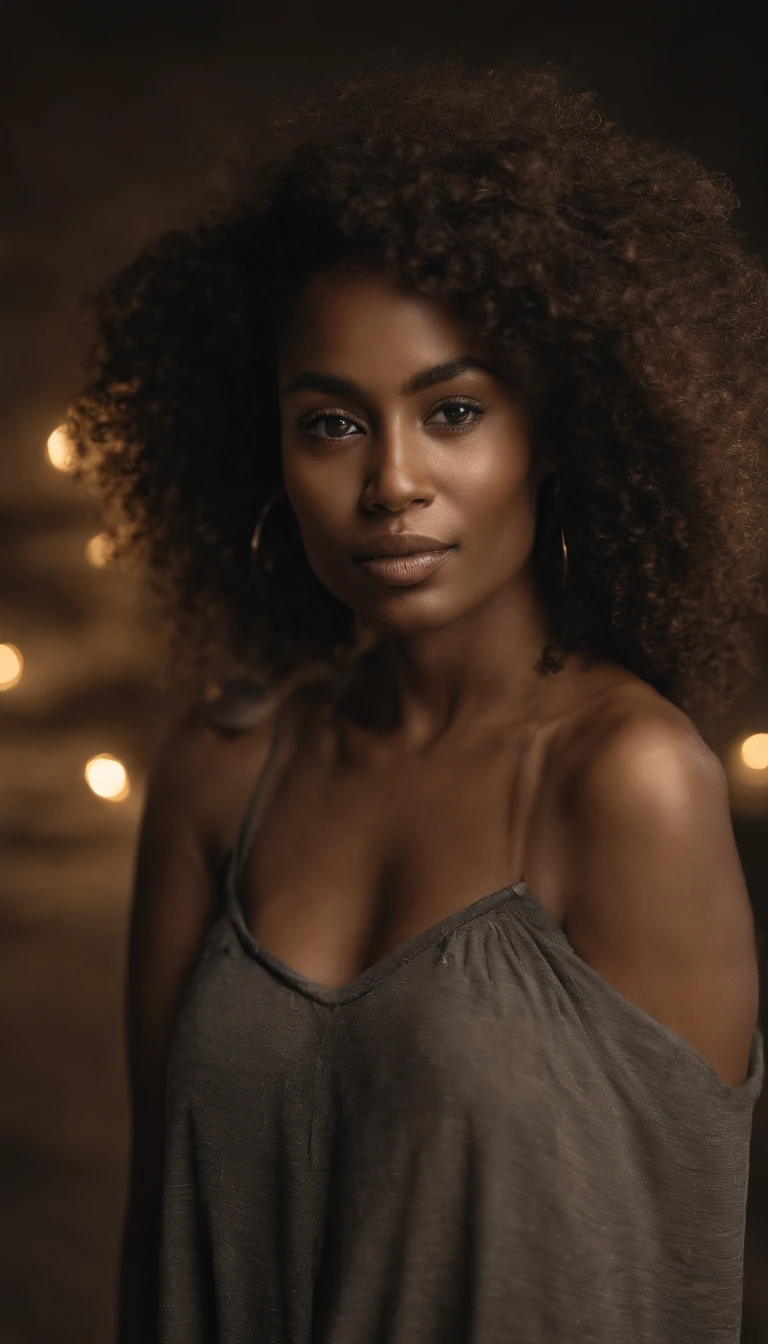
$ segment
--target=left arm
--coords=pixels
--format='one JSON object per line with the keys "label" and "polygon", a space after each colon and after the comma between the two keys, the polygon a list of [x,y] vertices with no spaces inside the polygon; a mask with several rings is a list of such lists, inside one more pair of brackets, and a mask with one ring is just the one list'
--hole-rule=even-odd
{"label": "left arm", "polygon": [[595,971],[646,1012],[690,1041],[729,1085],[737,1086],[745,1080],[760,996],[754,920],[731,826],[726,772],[691,724],[662,716],[634,713],[612,728],[583,771],[573,803],[576,841],[566,932],[575,950]]}

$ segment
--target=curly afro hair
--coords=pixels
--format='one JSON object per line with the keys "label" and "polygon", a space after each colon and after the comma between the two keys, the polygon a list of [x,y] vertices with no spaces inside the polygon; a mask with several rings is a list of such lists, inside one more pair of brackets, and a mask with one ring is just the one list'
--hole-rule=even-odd
{"label": "curly afro hair", "polygon": [[[217,640],[249,669],[278,680],[306,663],[335,662],[357,648],[354,616],[315,578],[289,504],[284,498],[266,516],[257,574],[249,563],[253,526],[281,478],[276,363],[281,329],[306,282],[326,270],[360,263],[385,270],[417,294],[442,300],[494,349],[499,365],[532,407],[536,430],[557,464],[539,493],[533,568],[550,625],[539,671],[556,671],[566,653],[618,661],[680,707],[720,708],[755,677],[768,601],[764,584],[767,274],[728,220],[738,204],[730,183],[685,151],[628,135],[596,108],[594,94],[574,92],[556,67],[522,68],[515,63],[478,73],[446,59],[383,70],[317,91],[299,110],[271,120],[272,146],[230,192],[226,204],[191,228],[166,234],[117,275],[96,299],[97,332],[87,385],[71,406],[68,424],[80,465],[100,489],[117,555],[142,555],[185,649],[204,660]],[[568,583],[560,586],[559,527],[569,544]]]}

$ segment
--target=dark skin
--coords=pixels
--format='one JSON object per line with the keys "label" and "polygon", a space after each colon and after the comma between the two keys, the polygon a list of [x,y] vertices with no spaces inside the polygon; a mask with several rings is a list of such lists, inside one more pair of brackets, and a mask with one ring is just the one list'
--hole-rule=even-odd
{"label": "dark skin", "polygon": [[[321,680],[284,693],[287,733],[262,804],[258,833],[243,870],[240,899],[254,938],[289,965],[322,984],[339,988],[402,942],[489,893],[521,878],[565,931],[578,955],[624,996],[689,1042],[729,1088],[744,1082],[759,1005],[754,924],[731,827],[724,769],[685,715],[621,666],[567,660],[562,671],[544,680],[534,671],[545,637],[544,615],[530,573],[537,484],[552,464],[532,444],[529,410],[495,372],[475,367],[409,391],[408,382],[457,358],[490,358],[447,308],[400,292],[386,277],[364,274],[319,278],[306,288],[283,336],[279,365],[284,478],[311,563],[322,582],[371,630],[376,641],[349,689],[336,701]],[[152,1339],[163,1158],[163,1094],[170,1036],[179,999],[216,911],[221,870],[269,744],[277,705],[271,704],[256,729],[236,735],[218,733],[201,704],[172,726],[150,775],[139,846],[131,927],[127,1015],[133,1112],[132,1166],[122,1269],[119,1344]],[[350,557],[367,538],[398,527],[458,544],[443,566],[414,586],[386,588],[359,570]],[[289,385],[311,372],[357,384],[343,393]]]}
{"label": "dark skin", "polygon": [[[318,280],[308,287],[283,346],[280,362],[283,473],[288,494],[299,521],[309,561],[322,582],[380,636],[382,685],[389,684],[398,742],[415,749],[492,712],[519,714],[537,688],[530,672],[546,635],[544,617],[526,564],[533,544],[536,487],[547,464],[533,459],[529,411],[499,377],[482,369],[470,369],[413,392],[402,386],[461,357],[488,359],[487,352],[452,316],[372,275]],[[406,588],[385,587],[371,580],[350,558],[362,542],[395,527],[459,544],[447,563],[426,580]],[[311,370],[344,377],[360,389],[330,398],[327,389],[289,387]]]}
{"label": "dark skin", "polygon": [[[545,640],[545,619],[528,565],[534,534],[536,487],[548,465],[533,453],[530,412],[499,375],[480,367],[444,376],[457,359],[493,363],[476,338],[441,307],[402,293],[381,276],[321,277],[307,288],[284,341],[279,366],[284,481],[313,568],[325,585],[377,634],[377,645],[332,721],[303,742],[267,828],[272,836],[301,834],[300,853],[312,852],[315,878],[311,898],[285,868],[280,838],[253,853],[244,898],[256,937],[290,964],[323,983],[339,985],[413,933],[461,907],[517,876],[504,809],[524,728],[537,721],[554,718],[600,688],[634,681],[622,668],[605,667],[588,674],[570,666],[547,686],[532,670]],[[363,541],[395,527],[459,544],[447,563],[425,580],[408,587],[386,588],[361,571],[351,558]],[[564,909],[551,862],[537,883],[562,923]],[[482,846],[456,842],[457,815],[464,807],[464,832],[483,837]],[[487,834],[495,810],[497,835]],[[428,836],[425,812],[436,822]]]}
{"label": "dark skin", "polygon": [[[270,821],[246,868],[242,898],[254,936],[289,964],[321,983],[338,987],[407,938],[500,886],[523,877],[591,965],[647,1011],[688,1037],[731,1085],[743,1081],[756,1014],[756,966],[751,914],[731,832],[722,769],[686,717],[627,671],[607,663],[588,670],[572,658],[558,675],[545,681],[533,670],[545,637],[545,618],[529,569],[538,482],[553,465],[536,454],[529,410],[498,374],[478,340],[442,305],[402,292],[384,275],[321,276],[307,287],[283,343],[279,365],[284,479],[312,567],[324,584],[376,633],[377,643],[351,690],[330,715],[311,718],[271,798]],[[392,588],[375,582],[351,560],[360,543],[396,526],[458,545],[446,563],[418,584]],[[531,780],[516,780],[520,756],[533,730],[536,771]],[[468,358],[492,365],[452,372],[450,363]]]}

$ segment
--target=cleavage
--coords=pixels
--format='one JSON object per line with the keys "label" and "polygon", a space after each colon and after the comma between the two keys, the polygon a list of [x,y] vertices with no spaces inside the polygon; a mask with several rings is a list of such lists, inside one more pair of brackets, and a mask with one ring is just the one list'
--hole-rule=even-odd
{"label": "cleavage", "polygon": [[512,868],[510,809],[517,768],[509,750],[487,747],[402,761],[374,771],[328,765],[321,753],[301,752],[273,789],[267,787],[251,844],[239,874],[238,893],[244,920],[256,942],[300,974],[332,989],[345,985],[404,942],[490,893],[521,878]]}

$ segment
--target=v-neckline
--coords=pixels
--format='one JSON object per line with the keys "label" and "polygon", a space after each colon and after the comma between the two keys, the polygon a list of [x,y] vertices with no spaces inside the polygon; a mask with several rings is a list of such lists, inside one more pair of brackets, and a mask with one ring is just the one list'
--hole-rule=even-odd
{"label": "v-neckline", "polygon": [[330,987],[314,980],[291,966],[256,940],[249,929],[236,888],[232,867],[227,873],[226,890],[227,914],[245,950],[256,960],[264,965],[285,983],[300,993],[320,1003],[336,1006],[360,997],[403,967],[421,952],[455,931],[463,925],[475,920],[508,901],[525,896],[533,900],[564,938],[564,933],[523,881],[506,885],[449,914],[384,954],[342,986]]}
{"label": "v-neckline", "polygon": [[[246,952],[294,990],[322,1004],[337,1006],[360,997],[393,974],[424,950],[464,925],[479,918],[499,906],[515,899],[525,898],[533,904],[560,939],[567,941],[564,931],[523,880],[503,886],[444,917],[378,958],[359,974],[341,986],[331,987],[314,980],[291,966],[258,942],[250,930],[238,889],[244,857],[250,845],[265,787],[275,762],[283,727],[285,705],[278,711],[267,757],[257,779],[242,823],[225,868],[224,877],[226,914]],[[530,736],[523,752],[523,767],[535,735],[535,731]]]}

